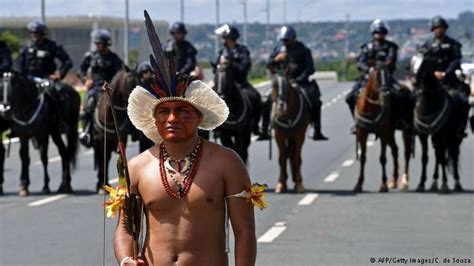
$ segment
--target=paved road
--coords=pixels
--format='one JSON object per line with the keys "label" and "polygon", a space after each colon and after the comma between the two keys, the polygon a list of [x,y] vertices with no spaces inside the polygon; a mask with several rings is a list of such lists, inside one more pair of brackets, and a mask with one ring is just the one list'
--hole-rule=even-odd
{"label": "paved road", "polygon": [[[443,258],[469,259],[474,262],[474,180],[474,138],[471,134],[462,145],[462,184],[467,192],[442,195],[435,193],[416,193],[412,191],[418,182],[420,172],[419,145],[411,169],[410,191],[405,193],[397,191],[381,194],[377,192],[380,181],[379,151],[377,141],[370,142],[366,180],[364,193],[354,195],[351,191],[356,181],[358,166],[354,158],[354,137],[348,134],[352,122],[344,101],[344,96],[351,84],[321,82],[324,101],[323,120],[324,133],[332,139],[326,142],[314,142],[308,138],[303,150],[303,177],[308,193],[276,195],[270,192],[267,196],[271,206],[264,211],[256,210],[258,246],[258,265],[371,265],[370,258],[413,259],[439,258],[440,265],[468,265],[464,264],[442,263]],[[73,175],[73,184],[76,194],[71,196],[53,195],[49,197],[38,194],[42,185],[42,167],[36,163],[38,156],[32,153],[32,196],[23,199],[17,196],[19,169],[17,147],[12,145],[12,157],[6,160],[5,196],[0,198],[0,265],[102,265],[103,222],[102,197],[94,194],[95,179],[90,152],[81,150],[79,169]],[[268,142],[255,142],[251,144],[249,171],[254,181],[269,184],[272,189],[277,182],[278,174],[275,147],[272,161],[268,160]],[[114,265],[113,251],[111,245],[115,221],[105,220],[105,253],[106,265]],[[59,163],[55,160],[56,152],[51,148],[51,186],[55,189],[59,184]],[[132,143],[128,150],[130,157],[137,152],[138,147]],[[37,202],[44,199],[52,201],[48,202]]]}

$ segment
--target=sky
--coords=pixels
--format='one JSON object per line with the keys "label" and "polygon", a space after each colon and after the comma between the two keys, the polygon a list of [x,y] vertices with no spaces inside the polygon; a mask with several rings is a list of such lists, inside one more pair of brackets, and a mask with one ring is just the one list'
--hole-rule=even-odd
{"label": "sky", "polygon": [[[456,18],[458,13],[467,10],[474,11],[474,0],[270,0],[270,23],[317,21],[338,21],[345,20],[348,13],[351,20],[371,20],[375,18],[388,19],[428,18],[436,15],[441,15],[447,18]],[[78,15],[123,17],[125,13],[125,0],[45,0],[46,16],[65,16]],[[248,22],[266,22],[266,6],[267,0],[219,0],[220,6],[220,22],[244,22],[243,7],[242,1],[247,1]],[[154,19],[172,22],[180,20],[180,0],[129,0],[131,18],[139,19],[143,18],[143,9],[147,9]],[[216,10],[215,6],[216,0],[182,0],[184,4],[184,21],[191,24],[208,23],[216,23]],[[0,23],[2,17],[17,16],[35,16],[40,17],[41,11],[41,0],[0,0]]]}

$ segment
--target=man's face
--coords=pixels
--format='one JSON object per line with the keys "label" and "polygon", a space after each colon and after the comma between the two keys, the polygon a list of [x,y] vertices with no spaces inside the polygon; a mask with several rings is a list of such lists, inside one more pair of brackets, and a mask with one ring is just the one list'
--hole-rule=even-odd
{"label": "man's face", "polygon": [[446,29],[443,27],[437,27],[433,29],[434,34],[436,38],[442,38],[444,36]]}
{"label": "man's face", "polygon": [[382,41],[385,40],[386,35],[382,33],[378,32],[374,32],[373,35],[374,40],[378,41]]}
{"label": "man's face", "polygon": [[175,41],[179,42],[184,40],[185,38],[185,34],[184,34],[180,32],[177,32],[173,34],[173,36],[175,40]]}
{"label": "man's face", "polygon": [[143,71],[141,75],[141,79],[144,81],[149,81],[153,78],[153,74],[150,70],[146,70],[144,71]]}
{"label": "man's face", "polygon": [[97,52],[101,53],[105,53],[108,49],[108,48],[107,44],[101,43],[95,43],[96,49]]}
{"label": "man's face", "polygon": [[295,43],[295,39],[281,39],[281,40],[285,47],[290,47]]}
{"label": "man's face", "polygon": [[30,34],[32,41],[36,43],[37,42],[38,42],[42,41],[44,37],[43,36],[41,33],[33,31],[31,31]]}
{"label": "man's face", "polygon": [[236,41],[230,38],[223,38],[223,42],[224,46],[229,47],[231,47],[235,46],[236,42]]}
{"label": "man's face", "polygon": [[197,132],[197,128],[202,119],[202,115],[196,108],[189,104],[181,101],[169,101],[160,104],[156,107],[155,114],[155,124],[160,135],[165,141],[174,142],[180,142],[188,140],[196,136]]}

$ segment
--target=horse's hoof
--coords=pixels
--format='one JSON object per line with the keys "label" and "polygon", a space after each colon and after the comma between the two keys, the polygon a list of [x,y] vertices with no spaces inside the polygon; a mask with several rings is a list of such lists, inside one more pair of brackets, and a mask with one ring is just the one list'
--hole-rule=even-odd
{"label": "horse's hoof", "polygon": [[284,184],[280,182],[276,185],[275,189],[275,193],[283,193],[287,191],[287,188],[286,184]]}
{"label": "horse's hoof", "polygon": [[50,190],[48,186],[44,186],[42,190],[42,193],[46,195],[50,194],[51,191]]}
{"label": "horse's hoof", "polygon": [[430,191],[433,192],[437,192],[438,190],[438,186],[437,182],[433,182],[430,188]]}
{"label": "horse's hoof", "polygon": [[419,184],[417,188],[416,187],[416,192],[424,192],[425,190],[425,188],[423,184]]}
{"label": "horse's hoof", "polygon": [[98,196],[99,195],[103,195],[107,193],[106,192],[105,189],[101,188],[100,187],[97,191]]}
{"label": "horse's hoof", "polygon": [[397,180],[394,179],[390,181],[388,187],[391,189],[397,189],[398,185],[397,184]]}
{"label": "horse's hoof", "polygon": [[20,189],[18,195],[22,197],[25,197],[29,195],[29,192],[27,188],[25,187],[20,187]]}
{"label": "horse's hoof", "polygon": [[4,194],[3,191],[3,187],[4,186],[0,185],[0,196]]}
{"label": "horse's hoof", "polygon": [[389,190],[388,191],[388,187],[385,183],[381,185],[379,191],[379,192],[384,193],[388,192]]}
{"label": "horse's hoof", "polygon": [[73,192],[71,185],[68,183],[64,183],[63,185],[62,183],[58,189],[57,193],[60,194],[72,194]]}
{"label": "horse's hoof", "polygon": [[305,189],[303,185],[301,184],[303,183],[297,183],[295,186],[295,193],[304,193],[305,191]]}
{"label": "horse's hoof", "polygon": [[449,193],[450,191],[448,186],[445,182],[444,184],[442,184],[440,191],[440,193],[445,194]]}
{"label": "horse's hoof", "polygon": [[408,175],[404,174],[403,174],[400,186],[400,190],[404,192],[408,191],[408,185],[409,187],[408,179]]}
{"label": "horse's hoof", "polygon": [[459,182],[456,182],[454,187],[454,191],[457,192],[463,192],[464,190]]}
{"label": "horse's hoof", "polygon": [[362,184],[358,183],[357,183],[353,190],[354,193],[361,193],[362,191]]}

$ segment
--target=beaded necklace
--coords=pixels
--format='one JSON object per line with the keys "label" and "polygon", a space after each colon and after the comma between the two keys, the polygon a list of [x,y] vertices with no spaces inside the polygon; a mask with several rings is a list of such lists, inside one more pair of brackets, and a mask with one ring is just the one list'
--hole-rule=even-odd
{"label": "beaded necklace", "polygon": [[[159,157],[160,169],[161,180],[164,187],[169,196],[179,199],[185,196],[189,191],[198,168],[200,160],[202,156],[202,150],[203,146],[200,138],[199,137],[194,151],[183,159],[177,160],[170,157],[166,151],[164,143],[161,144]],[[168,180],[168,174],[178,188],[177,192],[173,191],[170,186]],[[178,170],[175,170],[171,165],[171,163],[176,163],[178,166]],[[183,181],[181,182],[177,179],[177,175],[183,176]],[[182,163],[184,163],[184,167],[180,167]]]}

